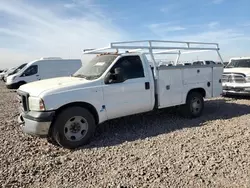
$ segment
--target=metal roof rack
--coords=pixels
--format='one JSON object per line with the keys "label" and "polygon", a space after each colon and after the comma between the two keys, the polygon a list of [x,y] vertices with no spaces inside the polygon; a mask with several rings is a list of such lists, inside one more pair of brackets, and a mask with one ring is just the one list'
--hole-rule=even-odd
{"label": "metal roof rack", "polygon": [[[106,47],[97,49],[84,49],[83,52],[85,54],[95,54],[106,53],[102,50],[114,49],[119,52],[119,50],[124,49],[138,50],[139,51],[144,49],[145,50],[216,50],[214,51],[219,50],[219,46],[218,43],[195,42],[179,41],[174,41],[156,40],[141,40],[137,41],[130,41],[118,42],[114,42],[110,43],[110,45]],[[193,47],[192,45],[209,45],[214,47]],[[184,46],[163,46],[167,44],[177,44],[186,45]],[[159,43],[162,45],[155,45],[155,43]],[[138,45],[138,43],[140,43],[143,45]]]}
{"label": "metal roof rack", "polygon": [[[137,40],[139,41],[134,41],[114,42],[110,43],[109,46],[103,48],[93,49],[85,49],[83,50],[83,54],[105,54],[110,53],[110,54],[114,53],[116,54],[121,53],[125,53],[138,52],[144,54],[148,54],[151,56],[153,63],[154,68],[154,72],[155,76],[157,74],[156,69],[156,62],[154,56],[154,55],[159,54],[176,54],[177,56],[175,63],[175,66],[178,62],[181,54],[209,51],[216,51],[223,65],[223,61],[221,56],[219,52],[220,48],[218,43],[198,42],[180,41],[176,41],[154,40]],[[202,45],[205,47],[197,47],[197,45]],[[114,50],[108,52],[105,50]],[[178,46],[178,45],[182,45],[183,46]],[[120,50],[124,50],[123,52]],[[166,46],[169,45],[171,46]]]}

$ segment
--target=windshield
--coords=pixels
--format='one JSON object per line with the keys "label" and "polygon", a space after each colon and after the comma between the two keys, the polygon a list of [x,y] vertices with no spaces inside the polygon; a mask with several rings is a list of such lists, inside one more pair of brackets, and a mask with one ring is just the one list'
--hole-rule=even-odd
{"label": "windshield", "polygon": [[11,74],[14,74],[18,72],[28,64],[26,63],[24,64],[23,64],[16,68]]}
{"label": "windshield", "polygon": [[242,68],[240,67],[246,68],[250,68],[250,59],[241,59],[237,60],[231,60],[231,62],[225,67],[228,68]]}
{"label": "windshield", "polygon": [[102,56],[97,56],[94,58],[89,62],[82,66],[77,72],[72,75],[74,77],[81,77],[90,80],[99,78],[106,70],[112,63],[115,59],[118,56],[116,55],[100,55]]}

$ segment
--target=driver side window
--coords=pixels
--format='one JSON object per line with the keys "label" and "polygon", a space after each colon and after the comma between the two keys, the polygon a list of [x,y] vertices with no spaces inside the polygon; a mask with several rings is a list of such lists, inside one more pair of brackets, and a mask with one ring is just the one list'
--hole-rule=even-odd
{"label": "driver side window", "polygon": [[140,78],[144,77],[144,71],[143,66],[141,60],[139,56],[124,56],[126,57],[121,57],[118,61],[112,68],[110,72],[111,74],[115,74],[114,73],[115,68],[121,68],[123,73],[124,79],[125,80],[131,79]]}
{"label": "driver side window", "polygon": [[22,76],[26,77],[24,76],[31,76],[38,73],[38,66],[37,65],[33,65],[31,66],[27,69],[26,69],[22,75]]}

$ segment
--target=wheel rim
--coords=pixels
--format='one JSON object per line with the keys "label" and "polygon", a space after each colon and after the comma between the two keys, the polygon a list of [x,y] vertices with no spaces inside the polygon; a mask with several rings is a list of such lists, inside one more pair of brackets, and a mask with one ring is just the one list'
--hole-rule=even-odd
{"label": "wheel rim", "polygon": [[70,118],[66,123],[64,127],[64,134],[67,139],[67,140],[75,142],[80,140],[85,137],[86,134],[88,129],[88,124],[86,119],[81,116],[75,116],[71,118]]}
{"label": "wheel rim", "polygon": [[191,102],[191,110],[192,114],[199,114],[202,108],[202,103],[201,99],[194,97]]}

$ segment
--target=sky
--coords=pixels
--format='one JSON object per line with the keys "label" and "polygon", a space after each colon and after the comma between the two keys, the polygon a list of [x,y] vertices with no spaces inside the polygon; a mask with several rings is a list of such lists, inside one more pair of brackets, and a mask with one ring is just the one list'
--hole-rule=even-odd
{"label": "sky", "polygon": [[[8,68],[43,57],[80,58],[87,61],[81,50],[85,48],[95,48],[107,46],[110,42],[132,40],[147,40],[151,39],[162,40],[194,41],[205,42],[214,42],[219,43],[223,60],[228,61],[230,57],[245,56],[250,56],[250,0],[153,0],[0,0],[0,68]],[[191,57],[181,57],[187,60],[202,59],[218,60],[217,54],[209,54],[212,52],[203,52]]]}

